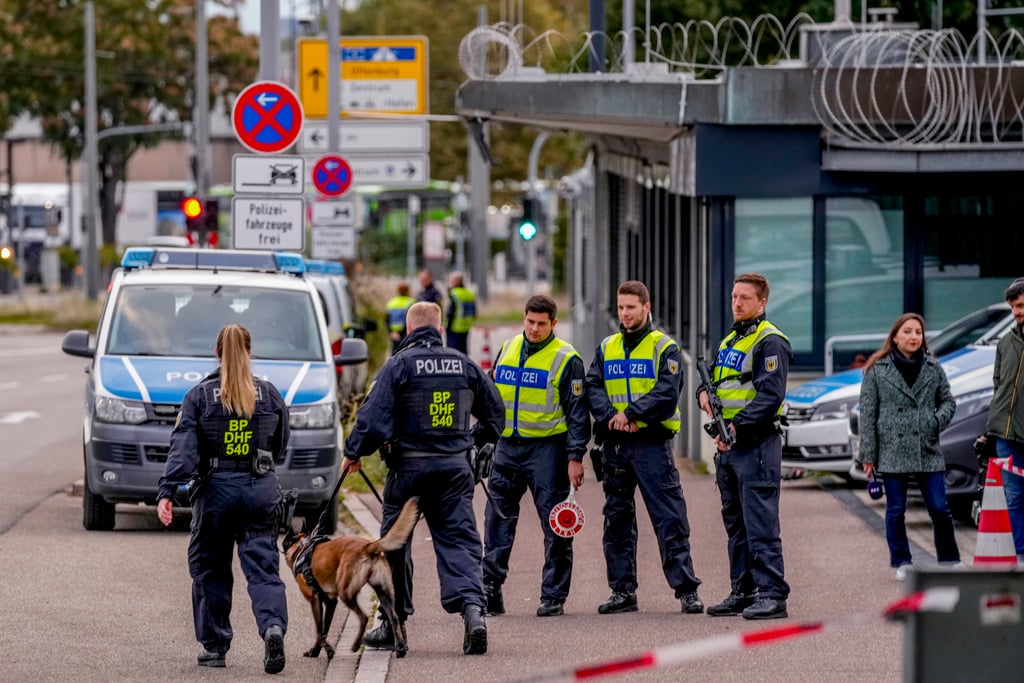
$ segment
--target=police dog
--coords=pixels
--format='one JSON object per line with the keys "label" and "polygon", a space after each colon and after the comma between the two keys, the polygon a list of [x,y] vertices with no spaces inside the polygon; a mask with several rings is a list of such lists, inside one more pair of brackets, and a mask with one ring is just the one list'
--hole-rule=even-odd
{"label": "police dog", "polygon": [[315,645],[303,655],[318,658],[321,648],[326,650],[329,661],[334,655],[334,649],[326,640],[339,598],[359,618],[359,630],[351,648],[353,652],[358,650],[368,623],[368,617],[358,604],[358,594],[364,585],[368,584],[375,590],[382,611],[390,623],[395,637],[394,653],[402,658],[408,651],[404,627],[399,621],[394,606],[394,590],[392,574],[384,553],[402,548],[408,540],[418,520],[417,498],[413,498],[406,503],[395,523],[384,537],[373,541],[358,537],[337,537],[314,545],[308,566],[319,589],[308,583],[301,566],[296,572],[296,562],[307,544],[302,542],[306,537],[306,533],[289,530],[282,541],[282,548],[288,565],[292,570],[300,590],[311,605],[316,632]]}

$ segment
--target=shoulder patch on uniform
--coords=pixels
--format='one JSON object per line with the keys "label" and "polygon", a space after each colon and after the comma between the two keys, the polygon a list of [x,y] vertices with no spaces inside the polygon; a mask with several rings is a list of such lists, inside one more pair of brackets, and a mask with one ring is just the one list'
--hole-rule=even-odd
{"label": "shoulder patch on uniform", "polygon": [[673,360],[668,360],[667,365],[669,372],[674,375],[678,373],[679,369],[679,365],[677,361]]}
{"label": "shoulder patch on uniform", "polygon": [[583,380],[572,380],[571,384],[571,388],[573,395],[577,396],[581,396],[583,393]]}
{"label": "shoulder patch on uniform", "polygon": [[764,366],[766,372],[774,372],[778,367],[778,355],[773,355],[765,357]]}

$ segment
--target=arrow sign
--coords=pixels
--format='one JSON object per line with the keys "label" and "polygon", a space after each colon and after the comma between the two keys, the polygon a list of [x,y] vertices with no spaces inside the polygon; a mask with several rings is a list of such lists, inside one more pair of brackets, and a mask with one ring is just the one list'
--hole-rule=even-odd
{"label": "arrow sign", "polygon": [[7,413],[0,417],[0,424],[19,424],[28,419],[35,419],[41,417],[41,415],[33,411],[15,411],[17,412]]}
{"label": "arrow sign", "polygon": [[[339,151],[347,156],[353,154],[386,155],[393,153],[427,153],[429,149],[429,126],[427,121],[351,121],[347,120],[339,123]],[[327,121],[307,121],[302,132],[301,146],[303,153],[328,152],[327,129]]]}
{"label": "arrow sign", "polygon": [[348,156],[348,160],[356,183],[364,185],[379,185],[395,187],[406,187],[425,186],[429,179],[429,155],[413,155],[378,157]]}
{"label": "arrow sign", "polygon": [[331,200],[311,203],[312,222],[315,227],[346,227],[355,225],[355,202],[350,200]]}

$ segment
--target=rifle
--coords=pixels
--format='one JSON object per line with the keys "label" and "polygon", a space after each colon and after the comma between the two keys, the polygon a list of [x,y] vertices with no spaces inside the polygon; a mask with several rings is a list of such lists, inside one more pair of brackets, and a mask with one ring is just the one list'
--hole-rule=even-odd
{"label": "rifle", "polygon": [[716,387],[709,374],[709,368],[704,356],[698,356],[697,361],[697,368],[700,379],[700,383],[698,387],[698,397],[701,390],[707,392],[712,414],[712,422],[703,425],[706,432],[713,438],[719,438],[728,446],[735,444],[735,435],[728,426],[722,415],[723,408],[722,403],[716,392]]}

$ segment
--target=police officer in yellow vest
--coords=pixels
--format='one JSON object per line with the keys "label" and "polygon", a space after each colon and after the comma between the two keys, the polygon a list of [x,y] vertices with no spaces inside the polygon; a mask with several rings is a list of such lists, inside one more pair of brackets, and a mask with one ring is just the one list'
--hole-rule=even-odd
{"label": "police officer in yellow vest", "polygon": [[409,308],[416,300],[410,296],[410,288],[407,283],[403,282],[397,286],[397,295],[389,300],[386,305],[389,332],[392,343],[392,353],[394,353],[406,335],[406,315]]}
{"label": "police officer in yellow vest", "polygon": [[570,484],[579,489],[583,478],[582,460],[590,437],[590,420],[583,391],[584,363],[573,346],[554,335],[557,319],[557,305],[549,296],[538,295],[530,298],[525,305],[524,332],[502,343],[492,375],[505,404],[505,427],[497,446],[489,479],[490,498],[486,507],[483,570],[488,614],[503,614],[504,606],[501,586],[506,577],[523,495],[530,490],[544,532],[544,561],[540,601],[536,614],[541,617],[562,615],[570,586],[573,559],[571,538],[557,536],[546,521],[553,507],[567,498]]}
{"label": "police officer in yellow vest", "polygon": [[620,331],[603,340],[586,375],[585,387],[598,441],[604,442],[604,553],[612,596],[597,609],[601,615],[637,611],[637,565],[636,560],[637,526],[634,496],[638,485],[658,539],[662,568],[685,614],[703,613],[704,607],[696,591],[701,582],[695,575],[690,550],[688,512],[669,442],[681,427],[678,403],[683,381],[680,347],[667,334],[653,327],[650,316],[650,297],[647,287],[640,281],[626,281],[618,287],[617,302]]}
{"label": "police officer in yellow vest", "polygon": [[[779,421],[792,355],[788,338],[764,317],[770,287],[765,277],[755,272],[736,276],[732,293],[733,328],[720,345],[712,377],[723,405],[722,413],[736,440],[730,447],[716,437],[718,452],[715,457],[717,485],[722,499],[722,515],[727,535],[732,593],[722,602],[707,609],[710,616],[732,616],[740,614],[747,619],[784,618],[788,616],[786,601],[790,590],[785,580],[780,531],[779,508],[782,448]],[[712,416],[707,393],[702,390],[696,395],[703,411]]]}
{"label": "police officer in yellow vest", "polygon": [[475,295],[472,291],[464,286],[464,278],[461,272],[455,271],[449,275],[449,298],[447,314],[446,341],[447,346],[468,355],[468,334],[477,316]]}

